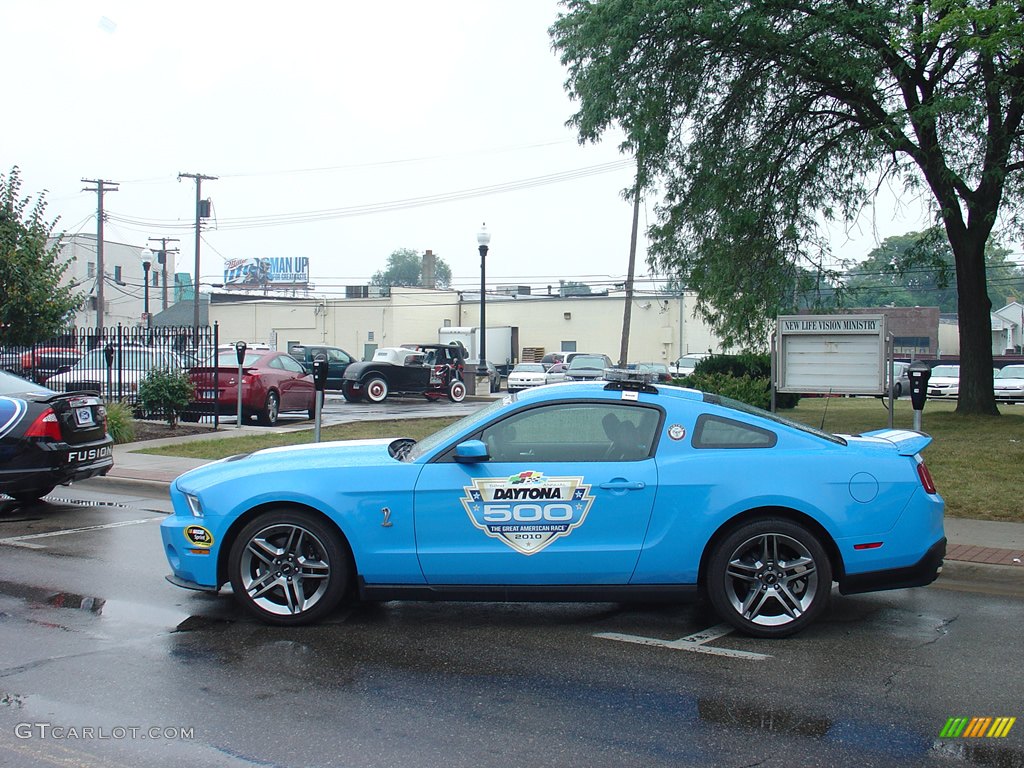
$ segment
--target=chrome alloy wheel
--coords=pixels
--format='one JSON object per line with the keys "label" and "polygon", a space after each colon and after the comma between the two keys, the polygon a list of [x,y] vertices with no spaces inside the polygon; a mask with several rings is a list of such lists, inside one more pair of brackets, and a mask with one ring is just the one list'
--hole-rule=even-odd
{"label": "chrome alloy wheel", "polygon": [[309,530],[297,524],[281,523],[263,528],[249,538],[241,555],[239,563],[239,579],[246,595],[258,609],[274,615],[297,616],[308,612],[322,600],[330,585],[331,567],[324,543]]}
{"label": "chrome alloy wheel", "polygon": [[817,563],[808,548],[795,538],[777,533],[764,533],[749,538],[737,545],[729,557],[724,574],[725,597],[731,607],[739,616],[755,625],[765,627],[779,627],[800,619],[811,607],[819,590],[819,577]]}

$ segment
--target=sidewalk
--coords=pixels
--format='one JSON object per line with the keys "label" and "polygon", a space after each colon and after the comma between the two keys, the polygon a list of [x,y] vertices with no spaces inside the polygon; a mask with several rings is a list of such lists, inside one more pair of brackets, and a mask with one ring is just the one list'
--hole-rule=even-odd
{"label": "sidewalk", "polygon": [[[1000,522],[946,517],[945,530],[948,543],[942,579],[946,581],[981,580],[996,584],[1009,582],[1024,588],[1024,523]],[[209,462],[204,460],[152,455],[137,453],[138,449],[198,440],[231,438],[245,433],[266,434],[265,428],[244,426],[240,428],[230,426],[208,435],[195,435],[120,445],[114,447],[114,467],[107,477],[111,479],[131,483],[146,483],[167,487],[178,475]],[[310,429],[307,424],[295,429]]]}

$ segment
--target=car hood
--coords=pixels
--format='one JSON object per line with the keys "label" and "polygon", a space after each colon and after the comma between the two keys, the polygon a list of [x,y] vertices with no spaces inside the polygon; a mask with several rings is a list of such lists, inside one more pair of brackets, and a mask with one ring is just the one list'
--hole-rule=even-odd
{"label": "car hood", "polygon": [[238,479],[248,482],[257,477],[303,472],[318,468],[339,469],[343,468],[394,465],[399,462],[389,454],[388,446],[395,438],[328,442],[266,449],[220,460],[186,472],[175,480],[175,486],[183,492],[197,493],[209,487]]}
{"label": "car hood", "polygon": [[948,386],[958,384],[960,378],[956,377],[949,377],[939,376],[937,377],[931,377],[928,382],[928,386]]}

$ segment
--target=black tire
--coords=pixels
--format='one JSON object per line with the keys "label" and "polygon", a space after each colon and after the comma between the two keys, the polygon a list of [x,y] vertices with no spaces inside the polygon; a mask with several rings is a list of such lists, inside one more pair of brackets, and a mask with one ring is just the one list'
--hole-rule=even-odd
{"label": "black tire", "polygon": [[280,403],[279,398],[276,392],[272,391],[267,394],[266,402],[263,409],[257,415],[257,422],[263,426],[275,426],[278,420]]}
{"label": "black tire", "polygon": [[449,383],[447,393],[449,398],[452,402],[459,403],[464,402],[466,395],[466,387],[463,381],[459,379],[454,379]]}
{"label": "black tire", "polygon": [[360,402],[363,398],[364,390],[352,381],[343,382],[341,391],[344,398],[347,402],[354,403]]}
{"label": "black tire", "polygon": [[902,384],[898,381],[894,386],[894,398],[899,398],[902,394]]}
{"label": "black tire", "polygon": [[712,605],[721,618],[742,632],[755,637],[780,638],[799,632],[825,610],[831,594],[832,568],[824,547],[816,536],[803,526],[784,519],[762,518],[740,526],[717,544],[711,554],[706,573],[705,589]]}
{"label": "black tire", "polygon": [[389,391],[388,382],[381,376],[374,376],[367,380],[363,388],[364,396],[370,401],[374,403],[381,403],[387,398]]}
{"label": "black tire", "polygon": [[37,502],[44,497],[53,491],[56,486],[53,485],[43,487],[34,489],[7,492],[12,498],[21,503],[30,503]]}
{"label": "black tire", "polygon": [[298,625],[314,622],[334,611],[351,587],[353,570],[351,557],[336,531],[315,516],[290,510],[273,510],[260,515],[243,528],[232,544],[228,558],[228,575],[236,598],[245,610],[265,622],[277,625]]}

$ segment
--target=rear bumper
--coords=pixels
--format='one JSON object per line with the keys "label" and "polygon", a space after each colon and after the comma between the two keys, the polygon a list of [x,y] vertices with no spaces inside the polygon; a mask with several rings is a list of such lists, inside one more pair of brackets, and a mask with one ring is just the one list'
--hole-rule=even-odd
{"label": "rear bumper", "polygon": [[943,538],[932,546],[918,562],[906,567],[849,575],[842,579],[839,584],[840,593],[846,595],[925,586],[935,581],[941,571],[947,543],[947,539]]}

